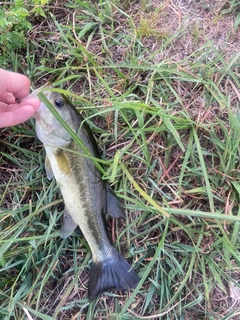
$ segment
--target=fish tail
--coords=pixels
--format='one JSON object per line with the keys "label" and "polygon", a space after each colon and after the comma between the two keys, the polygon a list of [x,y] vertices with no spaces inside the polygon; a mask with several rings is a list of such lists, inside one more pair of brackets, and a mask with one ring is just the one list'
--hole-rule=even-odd
{"label": "fish tail", "polygon": [[93,261],[91,267],[89,284],[88,293],[88,297],[90,301],[96,296],[106,290],[111,289],[127,290],[133,288],[135,288],[139,281],[139,277],[137,273],[133,270],[129,264],[120,254],[114,247],[113,250],[113,255],[110,259],[98,262]]}

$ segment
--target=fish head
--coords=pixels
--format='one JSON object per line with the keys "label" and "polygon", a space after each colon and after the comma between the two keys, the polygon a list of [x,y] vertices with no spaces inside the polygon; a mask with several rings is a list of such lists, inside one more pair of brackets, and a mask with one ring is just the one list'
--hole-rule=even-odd
{"label": "fish head", "polygon": [[[34,115],[36,128],[36,132],[39,139],[45,145],[57,147],[64,147],[68,146],[72,139],[70,135],[64,128],[47,107],[42,101],[40,106]],[[54,107],[55,109],[72,130],[76,131],[77,126],[79,126],[79,121],[75,111],[73,109],[66,97],[59,93],[51,91],[44,91],[45,96]]]}

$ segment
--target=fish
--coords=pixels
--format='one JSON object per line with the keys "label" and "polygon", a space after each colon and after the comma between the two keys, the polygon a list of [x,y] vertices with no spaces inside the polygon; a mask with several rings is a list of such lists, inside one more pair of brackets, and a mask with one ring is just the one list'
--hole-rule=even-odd
{"label": "fish", "polygon": [[[38,139],[42,142],[46,152],[45,168],[48,179],[50,180],[54,177],[59,185],[65,206],[63,223],[61,228],[60,235],[63,238],[68,238],[78,225],[79,226],[91,250],[92,258],[88,289],[88,298],[90,302],[101,293],[110,289],[127,290],[135,288],[139,281],[139,277],[137,273],[117,250],[109,239],[105,216],[106,213],[116,218],[124,216],[123,205],[110,186],[103,180],[100,172],[91,159],[84,154],[84,150],[75,142],[67,131],[53,115],[42,101],[35,115],[35,127]],[[89,127],[84,119],[67,97],[57,92],[51,91],[44,91],[44,95],[48,99],[65,122],[78,136],[90,152],[93,157],[100,158],[97,143]]]}

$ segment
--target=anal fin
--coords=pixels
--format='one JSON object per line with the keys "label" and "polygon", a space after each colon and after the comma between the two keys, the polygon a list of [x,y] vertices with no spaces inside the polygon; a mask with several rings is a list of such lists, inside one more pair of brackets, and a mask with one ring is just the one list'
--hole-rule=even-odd
{"label": "anal fin", "polygon": [[115,218],[124,217],[125,217],[124,208],[124,206],[120,199],[118,198],[110,186],[107,183],[107,213],[113,217]]}
{"label": "anal fin", "polygon": [[66,238],[70,236],[77,226],[77,224],[72,217],[68,212],[66,208],[65,207],[63,218],[62,227],[61,225],[60,236],[62,238]]}

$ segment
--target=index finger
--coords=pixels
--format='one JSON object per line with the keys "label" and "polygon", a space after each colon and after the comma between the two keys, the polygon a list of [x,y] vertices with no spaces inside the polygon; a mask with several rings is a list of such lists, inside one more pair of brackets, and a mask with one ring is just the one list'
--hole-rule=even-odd
{"label": "index finger", "polygon": [[5,93],[3,92],[8,92],[12,93],[15,97],[19,98],[23,98],[29,95],[30,89],[30,80],[25,76],[21,74],[0,69],[0,84],[1,82],[0,90],[0,94]]}

